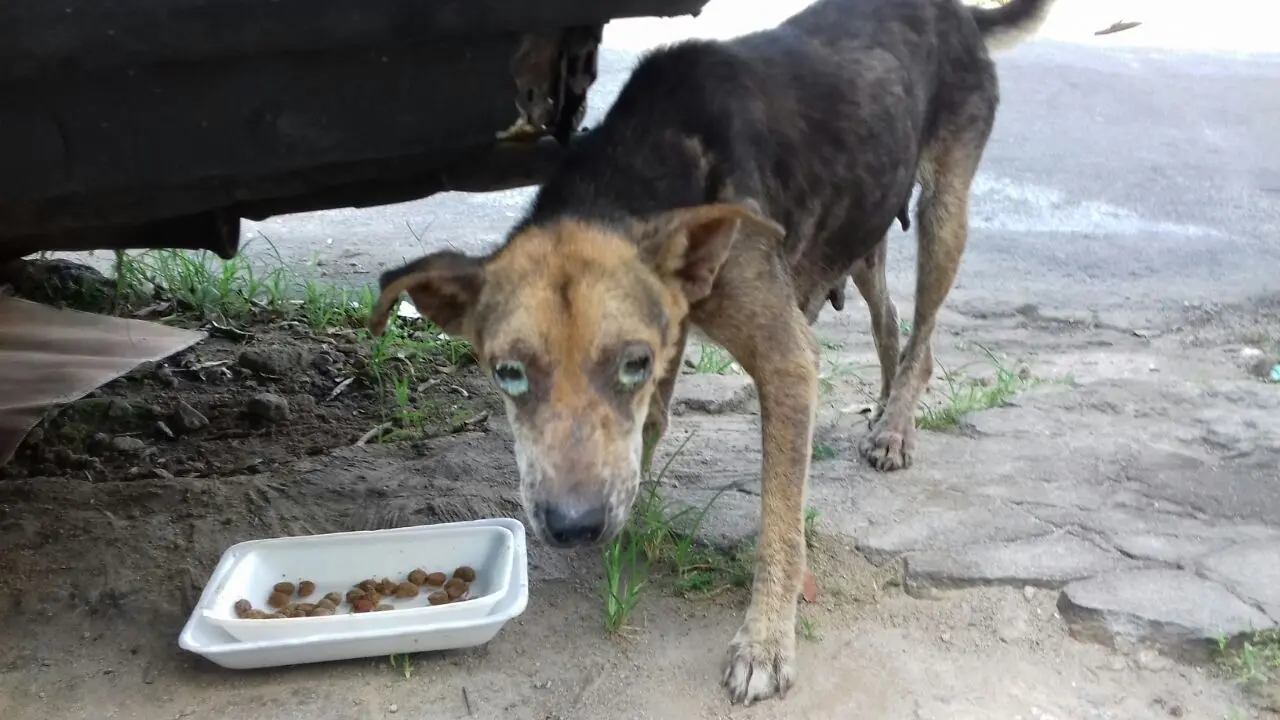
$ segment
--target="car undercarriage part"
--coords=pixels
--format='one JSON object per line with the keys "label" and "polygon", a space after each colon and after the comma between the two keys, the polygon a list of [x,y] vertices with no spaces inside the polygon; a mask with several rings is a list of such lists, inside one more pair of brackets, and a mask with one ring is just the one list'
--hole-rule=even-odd
{"label": "car undercarriage part", "polygon": [[[17,0],[0,4],[0,207],[0,261],[43,251],[170,248],[205,249],[227,258],[239,251],[238,220],[339,207],[360,207],[412,200],[444,191],[482,192],[538,184],[555,166],[585,116],[587,94],[596,76],[598,47],[604,24],[616,18],[695,15],[707,0],[547,0],[537,3],[484,0],[421,2],[414,0],[279,0],[254,6],[251,19],[235,0],[129,0],[122,2]],[[505,140],[495,137],[511,122],[513,89],[522,92],[516,106],[534,131]],[[515,60],[524,44],[531,67]]]}

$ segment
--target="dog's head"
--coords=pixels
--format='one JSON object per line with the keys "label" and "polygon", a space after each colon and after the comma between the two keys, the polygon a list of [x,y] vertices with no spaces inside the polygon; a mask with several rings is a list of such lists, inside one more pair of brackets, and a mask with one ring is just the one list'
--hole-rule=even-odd
{"label": "dog's head", "polygon": [[523,505],[533,531],[546,543],[564,548],[609,541],[621,530],[639,488],[643,428],[654,386],[677,351],[680,327],[692,304],[707,296],[742,224],[768,236],[781,237],[783,228],[738,204],[715,204],[671,211],[652,218],[613,225],[566,218],[520,230],[496,253],[482,258],[449,251],[435,253],[381,276],[381,293],[369,323],[371,332],[381,335],[402,292],[407,292],[420,314],[447,332],[470,340],[481,367],[504,400],[513,431]]}

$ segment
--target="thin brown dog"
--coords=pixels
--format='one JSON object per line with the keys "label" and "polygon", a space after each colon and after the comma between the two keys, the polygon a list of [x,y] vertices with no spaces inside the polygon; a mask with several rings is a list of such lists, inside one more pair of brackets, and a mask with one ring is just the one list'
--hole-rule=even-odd
{"label": "thin brown dog", "polygon": [[[1051,0],[1014,0],[993,11],[968,8],[956,0],[820,0],[778,27],[725,42],[693,40],[656,50],[642,59],[603,122],[578,142],[500,248],[483,258],[441,251],[384,274],[370,328],[379,334],[405,291],[421,313],[450,333],[467,338],[507,406],[525,511],[533,533],[552,546],[581,546],[609,541],[622,529],[637,493],[647,453],[663,434],[688,330],[694,325],[733,355],[757,385],[762,415],[762,513],[750,606],[730,648],[722,679],[733,702],[750,702],[786,693],[795,681],[795,605],[806,564],[803,519],[817,391],[818,353],[811,327],[833,287],[851,275],[869,307],[883,375],[882,411],[860,449],[872,466],[887,471],[911,465],[915,439],[914,410],[932,371],[931,339],[937,314],[953,283],[966,241],[969,189],[994,122],[999,88],[987,45],[1007,44],[1035,30]],[[885,236],[919,182],[916,222],[919,256],[913,331],[899,357],[896,314],[884,279]]]}

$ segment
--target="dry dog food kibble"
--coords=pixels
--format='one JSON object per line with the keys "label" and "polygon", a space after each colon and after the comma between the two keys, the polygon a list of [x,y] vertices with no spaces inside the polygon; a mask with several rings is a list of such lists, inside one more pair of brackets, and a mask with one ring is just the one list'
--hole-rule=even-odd
{"label": "dry dog food kibble", "polygon": [[455,600],[465,594],[468,588],[468,584],[459,578],[454,578],[445,583],[444,590],[450,599]]}
{"label": "dry dog food kibble", "polygon": [[403,600],[416,598],[423,587],[441,588],[427,595],[428,605],[441,605],[463,600],[477,576],[475,569],[469,566],[458,566],[450,576],[442,572],[427,572],[419,567],[408,573],[406,582],[395,582],[386,577],[364,579],[344,594],[339,592],[328,592],[317,602],[293,603],[293,595],[303,599],[312,596],[317,590],[316,584],[308,580],[275,583],[266,603],[274,612],[256,609],[248,599],[237,600],[233,606],[234,616],[244,619],[274,619],[333,616],[344,601],[351,606],[353,613],[362,613],[395,610],[394,606],[382,601],[393,598]]}

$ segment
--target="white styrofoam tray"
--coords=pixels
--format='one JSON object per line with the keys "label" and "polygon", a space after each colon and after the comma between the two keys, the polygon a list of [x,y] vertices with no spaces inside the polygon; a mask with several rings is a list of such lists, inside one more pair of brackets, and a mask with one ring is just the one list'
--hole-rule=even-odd
{"label": "white styrofoam tray", "polygon": [[[501,527],[510,531],[514,541],[514,557],[505,593],[500,596],[490,613],[480,618],[375,629],[349,628],[340,633],[250,642],[239,641],[197,609],[193,611],[179,638],[179,646],[226,668],[245,669],[323,662],[347,659],[470,647],[488,643],[507,622],[523,613],[528,603],[528,569],[525,527],[519,520],[503,518],[443,524],[435,527]],[[376,532],[389,534],[411,532],[417,528],[403,528]],[[211,583],[202,594],[202,601],[214,590]],[[285,620],[264,620],[263,623],[285,623]],[[377,613],[393,616],[400,613]]]}
{"label": "white styrofoam tray", "polygon": [[[385,531],[363,531],[277,538],[239,543],[227,549],[209,581],[214,593],[200,598],[199,611],[241,641],[272,640],[475,619],[487,615],[506,590],[514,557],[514,537],[509,529],[497,526],[440,524]],[[436,606],[429,605],[426,592],[407,600],[383,599],[397,609],[387,612],[351,613],[345,604],[332,616],[279,619],[239,619],[233,610],[236,600],[247,599],[257,608],[269,611],[266,600],[276,582],[310,580],[316,584],[315,594],[303,601],[315,603],[329,590],[344,594],[361,580],[388,578],[400,582],[415,568],[450,574],[460,565],[472,566],[478,575],[470,587],[470,599]]]}

